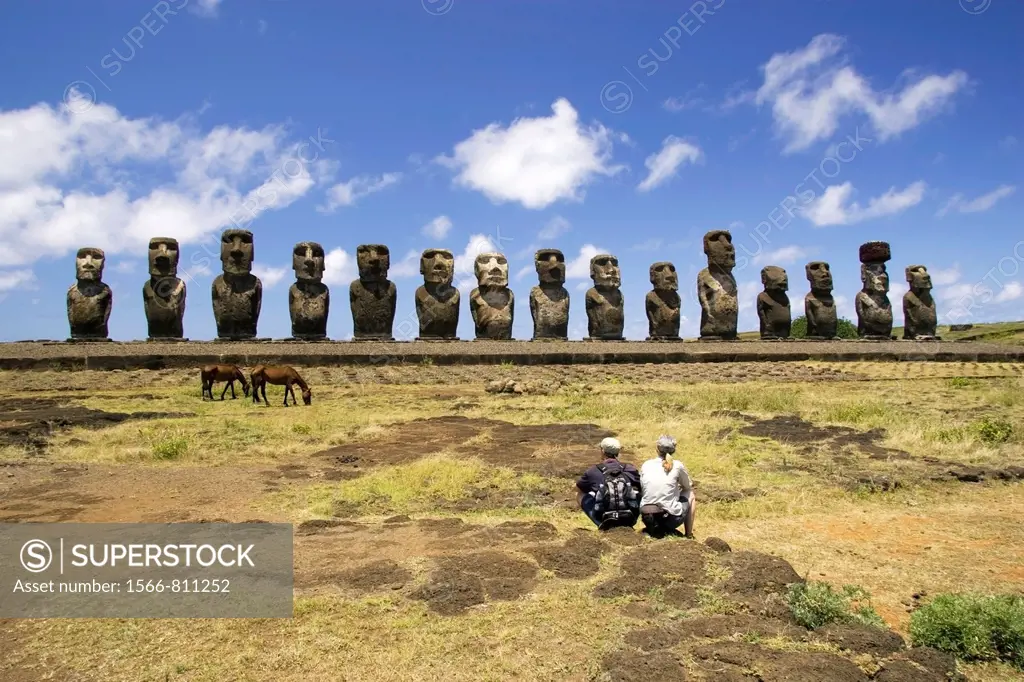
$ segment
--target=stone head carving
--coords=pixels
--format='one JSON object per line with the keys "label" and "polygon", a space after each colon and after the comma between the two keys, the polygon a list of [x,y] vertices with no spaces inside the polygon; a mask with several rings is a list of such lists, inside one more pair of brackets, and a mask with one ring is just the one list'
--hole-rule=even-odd
{"label": "stone head carving", "polygon": [[89,281],[98,282],[102,280],[105,259],[105,255],[104,251],[98,248],[90,247],[83,247],[77,252],[76,259],[76,278],[80,281]]}
{"label": "stone head carving", "polygon": [[565,280],[566,272],[565,259],[563,254],[560,250],[554,249],[541,249],[536,252],[535,257],[535,264],[540,283],[562,284]]}
{"label": "stone head carving", "polygon": [[656,262],[649,267],[650,281],[655,290],[678,291],[678,278],[676,269],[672,263],[668,262]]}
{"label": "stone head carving", "polygon": [[150,240],[149,247],[149,272],[152,277],[176,277],[179,260],[179,245],[177,240],[172,238],[157,237]]}
{"label": "stone head carving", "polygon": [[805,267],[805,273],[812,290],[817,291],[832,291],[833,287],[833,280],[828,262],[817,261],[808,263]]}
{"label": "stone head carving", "polygon": [[767,266],[761,270],[761,279],[765,290],[769,291],[773,290],[778,291],[788,291],[788,276],[786,272],[783,268],[776,266]]}
{"label": "stone head carving", "polygon": [[889,278],[883,263],[866,263],[861,265],[861,278],[863,285],[863,290],[867,292],[882,293],[887,293],[889,290]]}
{"label": "stone head carving", "polygon": [[735,266],[735,251],[730,232],[725,230],[712,230],[705,234],[703,240],[703,250],[707,257],[709,266],[717,266],[729,270]]}
{"label": "stone head carving", "polygon": [[593,256],[590,262],[590,275],[596,287],[618,288],[621,284],[621,274],[617,258],[609,254],[600,254]]}
{"label": "stone head carving", "polygon": [[325,266],[325,255],[323,247],[319,244],[314,242],[300,242],[293,248],[293,268],[297,280],[306,281],[321,282],[324,274]]}
{"label": "stone head carving", "polygon": [[911,290],[917,291],[928,290],[932,289],[932,284],[931,279],[926,267],[922,265],[911,265],[906,268],[905,272],[907,281]]}
{"label": "stone head carving", "polygon": [[221,259],[224,273],[234,275],[245,275],[250,274],[254,255],[253,235],[251,231],[239,229],[227,229],[222,233],[221,250]]}
{"label": "stone head carving", "polygon": [[479,286],[507,287],[509,279],[509,266],[506,257],[499,253],[489,252],[477,255],[474,264],[474,270]]}
{"label": "stone head carving", "polygon": [[356,252],[359,277],[363,282],[381,282],[386,281],[390,265],[390,253],[388,247],[382,244],[366,244],[358,246]]}
{"label": "stone head carving", "polygon": [[453,254],[447,249],[427,249],[422,252],[420,263],[420,271],[424,278],[424,283],[449,285],[453,282],[455,264]]}

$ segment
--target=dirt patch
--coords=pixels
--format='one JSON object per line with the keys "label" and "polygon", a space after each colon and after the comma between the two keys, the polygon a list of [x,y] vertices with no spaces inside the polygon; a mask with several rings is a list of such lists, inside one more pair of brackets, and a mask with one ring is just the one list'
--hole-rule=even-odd
{"label": "dirt patch", "polygon": [[460,518],[452,517],[450,518],[432,518],[418,519],[415,524],[425,531],[429,531],[442,538],[447,538],[462,534],[476,529],[477,527],[466,523]]}
{"label": "dirt patch", "polygon": [[621,614],[627,617],[643,621],[650,621],[658,618],[658,612],[650,604],[640,601],[632,601],[621,606],[619,610]]}
{"label": "dirt patch", "polygon": [[569,539],[562,546],[542,546],[525,550],[534,557],[542,568],[552,571],[558,578],[582,578],[595,575],[600,567],[600,556],[611,548],[597,537],[580,535]]}
{"label": "dirt patch", "polygon": [[715,552],[723,553],[732,551],[730,545],[725,541],[720,538],[714,537],[709,537],[704,540],[704,544]]}
{"label": "dirt patch", "polygon": [[744,604],[754,612],[763,615],[787,618],[792,617],[784,601],[784,595],[789,584],[804,582],[789,563],[780,557],[749,551],[740,551],[719,555],[722,566],[730,570],[731,574],[722,586],[723,593],[729,598]]}
{"label": "dirt patch", "polygon": [[879,658],[886,657],[904,649],[906,645],[902,637],[897,633],[887,629],[853,624],[846,625],[832,624],[814,631],[814,638],[837,645],[839,648],[857,653],[866,653]]}
{"label": "dirt patch", "polygon": [[601,534],[602,538],[616,545],[623,546],[635,546],[641,544],[644,540],[644,536],[633,528],[624,526],[619,526],[610,528]]}
{"label": "dirt patch", "polygon": [[746,488],[737,490],[733,490],[721,488],[711,485],[704,485],[697,481],[694,481],[695,492],[699,496],[701,501],[716,502],[736,502],[749,497],[758,497],[766,494],[761,490],[756,488]]}
{"label": "dirt patch", "polygon": [[694,586],[680,583],[674,583],[669,585],[662,591],[662,601],[666,604],[680,610],[687,610],[699,607],[700,600],[698,592]]}
{"label": "dirt patch", "polygon": [[111,412],[78,406],[62,404],[60,400],[49,398],[20,398],[0,400],[0,446],[21,446],[33,451],[43,452],[49,444],[49,439],[61,430],[77,427],[93,429],[107,428],[130,420],[142,420],[189,417],[194,415],[188,413],[154,412],[145,411],[129,413]]}
{"label": "dirt patch", "polygon": [[803,638],[807,633],[807,629],[778,620],[749,614],[731,614],[692,618],[685,621],[684,636],[692,638],[716,639],[733,637],[739,635],[759,635],[767,637],[788,637],[794,639]]}
{"label": "dirt patch", "polygon": [[342,571],[336,574],[334,582],[343,588],[353,589],[363,592],[370,592],[379,591],[384,588],[399,589],[412,579],[412,573],[392,560],[381,560],[362,566]]}
{"label": "dirt patch", "polygon": [[608,678],[613,682],[634,682],[638,680],[686,681],[687,677],[685,670],[680,662],[672,655],[663,651],[659,651],[652,653],[644,653],[633,650],[624,650],[608,654],[602,660],[602,666],[608,674]]}
{"label": "dirt patch", "polygon": [[820,682],[825,679],[831,682],[865,682],[869,679],[863,671],[850,661],[837,655],[826,653],[791,652],[771,650],[757,645],[738,642],[721,642],[697,647],[692,650],[694,657],[704,663],[700,667],[705,670],[716,669],[734,674],[751,674],[763,682]]}
{"label": "dirt patch", "polygon": [[810,444],[829,444],[840,449],[847,446],[858,448],[867,453],[886,456],[890,453],[906,453],[881,447],[878,442],[885,438],[885,430],[877,429],[862,432],[849,427],[837,426],[819,426],[794,415],[780,415],[769,419],[756,421],[739,429],[739,433],[746,436],[768,438],[782,443],[799,445]]}
{"label": "dirt patch", "polygon": [[506,521],[494,527],[495,533],[508,538],[513,538],[526,541],[542,541],[551,540],[557,537],[557,529],[550,522]]}
{"label": "dirt patch", "polygon": [[412,597],[426,602],[431,610],[442,615],[456,615],[487,600],[504,601],[515,599],[529,592],[535,584],[538,570],[536,564],[495,551],[472,554],[443,557],[424,586],[412,593]]}
{"label": "dirt patch", "polygon": [[691,585],[700,585],[707,581],[705,573],[706,557],[710,550],[695,542],[687,540],[664,540],[646,544],[632,551],[623,557],[621,565],[625,575],[635,580],[649,582],[652,578],[659,577],[667,582],[678,582]]}
{"label": "dirt patch", "polygon": [[300,523],[296,531],[296,535],[316,535],[338,527],[355,527],[359,525],[358,523],[351,521],[339,519],[312,519]]}
{"label": "dirt patch", "polygon": [[883,682],[961,682],[966,678],[959,672],[955,658],[949,654],[929,647],[915,647],[895,656],[884,664],[882,671],[874,678]]}
{"label": "dirt patch", "polygon": [[521,426],[498,420],[481,418],[475,419],[457,415],[413,420],[399,424],[378,442],[349,443],[316,453],[314,457],[330,459],[340,468],[363,468],[371,466],[403,463],[448,450],[461,455],[479,458],[490,464],[557,478],[574,477],[595,461],[594,444],[614,433],[594,424],[553,424]]}
{"label": "dirt patch", "polygon": [[680,626],[671,625],[662,627],[646,628],[629,632],[625,638],[626,644],[644,651],[649,652],[670,648],[681,642],[684,638],[684,633]]}

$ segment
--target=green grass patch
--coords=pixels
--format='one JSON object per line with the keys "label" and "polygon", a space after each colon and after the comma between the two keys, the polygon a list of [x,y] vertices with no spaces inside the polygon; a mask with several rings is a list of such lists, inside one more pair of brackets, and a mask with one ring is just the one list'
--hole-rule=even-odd
{"label": "green grass patch", "polygon": [[1024,670],[1024,596],[1008,595],[942,594],[912,614],[909,630],[914,646],[930,646],[952,654],[966,661],[1002,661]]}
{"label": "green grass patch", "polygon": [[152,445],[152,453],[155,458],[162,460],[177,460],[182,458],[188,453],[189,447],[189,441],[186,437],[180,436],[176,436],[156,442]]}
{"label": "green grass patch", "polygon": [[787,594],[787,603],[797,622],[801,625],[810,629],[816,629],[831,623],[857,623],[878,627],[885,627],[885,623],[870,603],[870,594],[860,586],[846,585],[837,591],[829,583],[818,581],[809,581],[791,585]]}

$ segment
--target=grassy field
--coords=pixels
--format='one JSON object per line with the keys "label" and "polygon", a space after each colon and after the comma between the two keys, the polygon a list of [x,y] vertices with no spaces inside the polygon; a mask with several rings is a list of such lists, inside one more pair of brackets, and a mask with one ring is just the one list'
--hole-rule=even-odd
{"label": "grassy field", "polygon": [[[314,405],[283,408],[280,387],[267,388],[271,406],[255,406],[248,400],[200,401],[198,372],[4,372],[8,393],[0,410],[0,521],[285,521],[295,523],[295,618],[283,620],[0,620],[0,680],[376,680],[625,679],[645,634],[755,610],[736,582],[753,569],[786,573],[764,555],[782,557],[805,579],[864,586],[885,623],[906,637],[914,596],[947,592],[1024,593],[1024,486],[1013,467],[1024,466],[1024,398],[1021,365],[989,363],[741,363],[726,365],[547,367],[396,367],[308,370]],[[613,433],[624,445],[623,460],[641,464],[662,432],[676,436],[679,456],[697,483],[697,538],[722,537],[734,552],[712,554],[685,540],[652,540],[635,533],[599,536],[575,506],[573,479],[597,459],[599,439]],[[655,666],[678,660],[692,679],[718,679],[709,666],[733,646],[757,647],[760,662],[736,665],[767,680],[788,678],[771,666],[801,665],[826,655],[857,667],[866,680],[879,669],[876,660],[806,634],[763,637],[737,631],[705,638],[715,657],[689,641],[670,643],[646,655],[648,679],[676,679]],[[970,680],[1000,681],[1024,678],[1006,664],[960,664]],[[523,394],[488,394],[485,383],[498,378],[522,382]],[[55,410],[65,415],[66,429],[29,429]],[[98,413],[157,413],[100,424]]]}
{"label": "grassy field", "polygon": [[[1024,321],[1016,322],[982,323],[972,325],[972,329],[963,331],[950,331],[949,325],[938,325],[936,332],[943,340],[956,341],[964,341],[968,340],[1015,345],[1024,345]],[[759,338],[759,331],[749,331],[738,334],[739,339],[752,340]],[[892,334],[899,339],[903,337],[903,327],[894,327]]]}

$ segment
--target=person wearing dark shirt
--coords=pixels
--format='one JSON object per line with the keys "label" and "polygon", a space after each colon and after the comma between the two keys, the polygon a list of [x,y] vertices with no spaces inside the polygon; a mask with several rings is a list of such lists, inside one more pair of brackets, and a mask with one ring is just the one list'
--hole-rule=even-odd
{"label": "person wearing dark shirt", "polygon": [[[590,467],[576,482],[578,503],[583,512],[602,530],[615,526],[634,526],[639,518],[640,480],[639,472],[634,465],[620,462],[617,458],[622,447],[617,439],[608,437],[601,441],[600,446],[604,461]],[[625,486],[605,485],[611,479],[621,478]]]}

